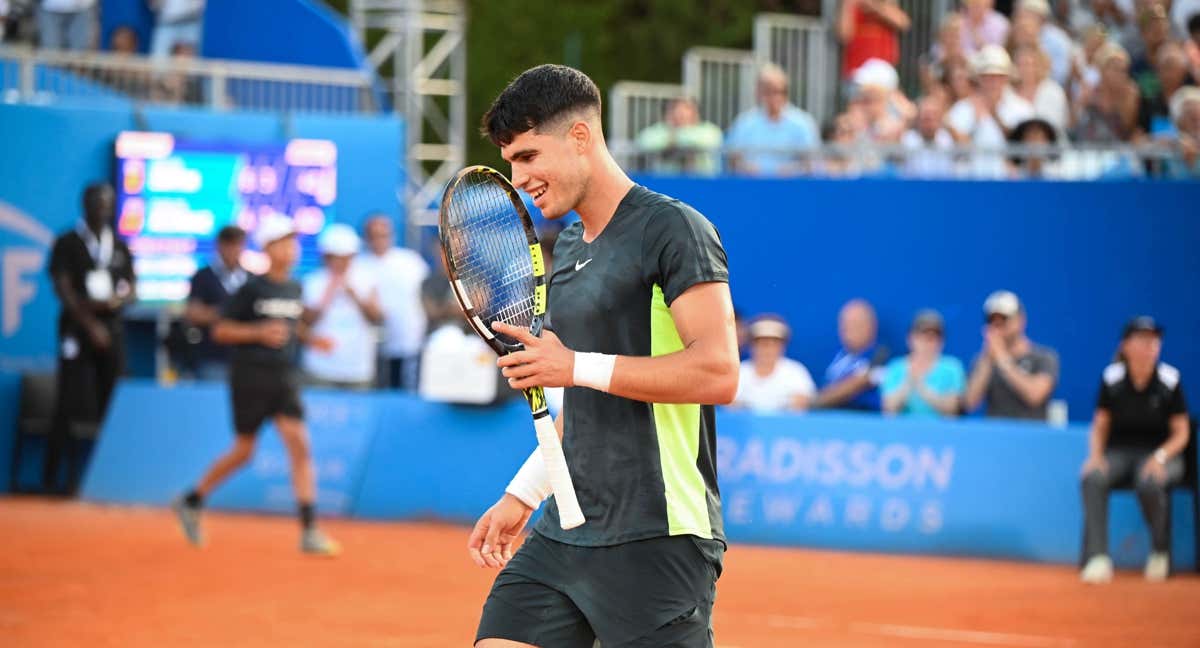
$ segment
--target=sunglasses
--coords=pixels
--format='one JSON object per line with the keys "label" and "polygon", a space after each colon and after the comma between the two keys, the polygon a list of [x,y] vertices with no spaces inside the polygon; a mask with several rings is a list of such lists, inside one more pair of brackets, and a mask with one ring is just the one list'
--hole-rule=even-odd
{"label": "sunglasses", "polygon": [[1001,314],[992,314],[986,317],[986,322],[989,324],[1003,324],[1008,322],[1009,318],[1008,316]]}

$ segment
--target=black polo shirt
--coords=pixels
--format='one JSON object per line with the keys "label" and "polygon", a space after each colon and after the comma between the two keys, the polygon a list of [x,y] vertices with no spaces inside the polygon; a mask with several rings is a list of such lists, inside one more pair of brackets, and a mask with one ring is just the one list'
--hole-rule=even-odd
{"label": "black polo shirt", "polygon": [[[126,245],[114,232],[112,253],[105,267],[101,268],[99,261],[93,258],[87,244],[76,229],[61,235],[55,240],[50,257],[47,270],[53,282],[54,277],[64,274],[68,277],[71,288],[81,299],[89,299],[87,288],[87,275],[96,270],[104,270],[110,275],[114,292],[123,283],[127,289],[132,289],[134,281],[134,271],[131,253]],[[84,333],[80,324],[73,319],[64,307],[59,314],[58,329],[60,336],[72,335],[77,337],[85,344],[89,339]],[[93,312],[98,320],[107,325],[113,334],[120,334],[120,312]]]}
{"label": "black polo shirt", "polygon": [[[243,275],[241,282],[227,278],[228,283],[222,281],[222,274],[227,273],[223,268],[221,275],[214,266],[208,265],[196,272],[191,279],[188,299],[222,311],[232,296],[227,287],[240,286],[248,278],[243,270],[239,270]],[[201,339],[194,351],[200,360],[225,362],[230,354],[226,347],[213,343],[211,336],[211,327],[195,327],[201,332]]]}
{"label": "black polo shirt", "polygon": [[1109,365],[1104,371],[1098,397],[1097,408],[1109,411],[1111,422],[1108,443],[1109,447],[1131,448],[1151,450],[1161,445],[1170,436],[1169,421],[1175,415],[1188,413],[1179,372],[1175,367],[1164,363],[1159,364],[1152,379],[1143,390],[1137,390],[1130,379],[1125,363],[1119,362]]}

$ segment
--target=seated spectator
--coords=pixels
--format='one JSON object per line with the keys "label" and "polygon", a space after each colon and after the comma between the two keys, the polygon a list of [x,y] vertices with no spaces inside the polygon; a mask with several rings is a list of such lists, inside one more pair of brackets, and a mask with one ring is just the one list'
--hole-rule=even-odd
{"label": "seated spectator", "polygon": [[861,176],[863,171],[863,157],[870,154],[860,146],[860,130],[857,125],[857,118],[847,112],[837,116],[822,130],[822,138],[828,145],[821,156],[813,161],[811,174],[816,177],[849,178]]}
{"label": "seated spectator", "polygon": [[877,342],[878,329],[875,311],[869,303],[861,299],[854,299],[843,306],[838,317],[838,332],[842,347],[825,371],[825,384],[817,398],[816,405],[820,407],[878,412],[882,408],[878,384],[882,373],[879,369],[888,360],[889,350]]}
{"label": "seated spectator", "polygon": [[972,56],[988,45],[1002,46],[1006,42],[1010,26],[1008,19],[994,9],[994,0],[964,0],[962,14],[964,19],[962,33],[962,48],[967,56]]}
{"label": "seated spectator", "polygon": [[1108,553],[1108,503],[1111,489],[1122,482],[1134,484],[1141,509],[1150,529],[1151,551],[1143,573],[1147,580],[1162,581],[1168,577],[1170,568],[1169,516],[1169,489],[1183,477],[1185,463],[1182,456],[1189,439],[1189,417],[1179,370],[1161,361],[1162,329],[1151,317],[1136,317],[1124,329],[1117,362],[1108,366],[1103,373],[1088,446],[1088,455],[1081,471],[1085,522],[1084,568],[1081,575],[1083,582],[1097,584],[1111,581],[1113,569]]}
{"label": "seated spectator", "polygon": [[937,95],[930,95],[921,99],[918,105],[918,115],[913,127],[906,131],[900,141],[906,151],[905,160],[902,171],[904,176],[915,178],[948,178],[956,175],[956,168],[953,151],[955,147],[954,138],[942,124],[945,112],[943,99]]}
{"label": "seated spectator", "polygon": [[1126,45],[1131,63],[1129,73],[1143,96],[1152,96],[1158,93],[1160,81],[1155,66],[1160,48],[1170,41],[1170,22],[1165,9],[1161,3],[1154,0],[1150,0],[1139,10],[1138,21],[1139,38]]}
{"label": "seated spectator", "polygon": [[880,59],[894,66],[899,62],[899,44],[898,33],[908,31],[911,22],[908,15],[900,6],[898,0],[842,0],[838,21],[838,37],[844,47],[842,59],[842,79],[849,79],[857,69],[870,59]]}
{"label": "seated spectator", "polygon": [[966,386],[966,377],[961,362],[955,358],[942,355],[944,343],[944,323],[940,314],[932,310],[921,310],[915,318],[908,337],[909,355],[892,360],[886,367],[881,386],[884,412],[890,414],[953,417],[959,414],[962,395]]}
{"label": "seated spectator", "polygon": [[1186,86],[1194,86],[1196,82],[1190,73],[1187,58],[1182,46],[1173,42],[1168,42],[1159,47],[1156,65],[1156,72],[1159,82],[1157,92],[1152,95],[1142,94],[1138,119],[1140,131],[1155,138],[1175,139],[1176,133],[1171,119],[1170,108],[1171,100],[1178,90]]}
{"label": "seated spectator", "polygon": [[342,224],[329,225],[319,238],[318,247],[322,254],[324,267],[309,274],[303,281],[303,299],[306,309],[306,321],[310,323],[312,337],[331,341],[331,348],[305,348],[302,365],[311,384],[367,391],[373,386],[376,375],[376,337],[373,327],[383,321],[375,276],[351,265],[361,246],[359,238],[352,227]]}
{"label": "seated spectator", "polygon": [[731,169],[736,173],[764,176],[780,176],[797,175],[806,169],[801,152],[812,150],[820,144],[818,127],[812,116],[789,102],[787,77],[782,69],[773,64],[765,64],[760,71],[757,84],[758,106],[744,112],[736,118],[727,135],[726,141]]}
{"label": "seated spectator", "polygon": [[848,110],[852,112],[859,112],[864,126],[861,136],[866,142],[880,144],[893,144],[898,142],[907,124],[915,115],[916,109],[899,88],[899,80],[895,67],[879,59],[870,59],[853,73],[855,96]]}
{"label": "seated spectator", "polygon": [[155,25],[151,41],[150,55],[157,58],[164,58],[174,53],[176,45],[183,43],[189,45],[197,52],[201,45],[203,22],[206,0],[147,0],[147,3],[155,13]]}
{"label": "seated spectator", "polygon": [[1091,0],[1090,4],[1091,24],[1101,26],[1119,43],[1125,43],[1137,38],[1137,31],[1135,18],[1135,0]]}
{"label": "seated spectator", "polygon": [[39,45],[46,49],[83,51],[93,49],[96,44],[96,32],[100,26],[99,11],[96,0],[41,0],[38,6],[37,20]]}
{"label": "seated spectator", "polygon": [[1180,157],[1168,161],[1167,176],[1177,178],[1200,178],[1200,89],[1193,87],[1187,87],[1175,93],[1171,103],[1172,116],[1179,139]]}
{"label": "seated spectator", "polygon": [[[1014,13],[1013,23],[1015,32],[1017,24],[1028,21],[1036,35],[1036,43],[1048,58],[1050,64],[1049,75],[1061,88],[1069,81],[1074,46],[1069,35],[1051,21],[1051,9],[1048,0],[1020,0]],[[1012,49],[1014,56],[1017,50]]]}
{"label": "seated spectator", "polygon": [[949,13],[943,18],[939,27],[937,40],[933,45],[928,53],[923,56],[920,62],[921,85],[924,94],[932,94],[944,81],[946,62],[953,59],[959,59],[966,60],[967,55],[963,47],[963,18],[961,13]]}
{"label": "seated spectator", "polygon": [[1100,80],[1100,73],[1097,57],[1108,43],[1108,35],[1103,26],[1098,24],[1094,24],[1085,30],[1082,37],[1082,46],[1078,53],[1078,59],[1074,67],[1070,87],[1070,97],[1072,106],[1080,105],[1082,97],[1090,95]]}
{"label": "seated spectator", "polygon": [[1013,292],[1003,290],[992,293],[984,303],[985,324],[983,331],[983,346],[974,363],[968,384],[965,400],[965,410],[970,411],[985,403],[988,417],[1046,420],[1048,403],[1058,381],[1059,363],[1057,355],[1052,349],[1033,343],[1026,335],[1027,318],[1025,309]]}
{"label": "seated spectator", "polygon": [[1129,57],[1125,50],[1115,43],[1108,43],[1097,53],[1096,62],[1101,76],[1094,89],[1082,95],[1077,109],[1073,139],[1083,142],[1100,143],[1115,143],[1129,141],[1135,133],[1140,94],[1137,85],[1129,78]]}
{"label": "seated spectator", "polygon": [[139,48],[139,40],[137,32],[131,27],[125,25],[114,28],[110,35],[109,50],[113,53],[119,55],[134,55],[138,54]]}
{"label": "seated spectator", "polygon": [[944,98],[944,105],[951,106],[962,100],[970,98],[974,92],[971,64],[966,58],[949,58],[943,64],[943,74],[941,78],[941,92]]}
{"label": "seated spectator", "polygon": [[785,411],[802,411],[808,408],[816,392],[815,385],[808,371],[802,364],[783,355],[791,331],[782,319],[776,316],[762,316],[750,325],[749,332],[751,343],[751,359],[742,363],[737,394],[733,406],[747,408],[757,413],[771,413]]}
{"label": "seated spectator", "polygon": [[1058,164],[1058,154],[1052,150],[1058,143],[1058,130],[1049,122],[1040,118],[1033,118],[1020,123],[1010,134],[1010,143],[1022,148],[1009,159],[1012,166],[1012,177],[1018,179],[1058,179],[1064,175]]}
{"label": "seated spectator", "polygon": [[1008,133],[1021,122],[1033,116],[1033,106],[1014,91],[1009,83],[1012,71],[1012,63],[1007,52],[1000,46],[989,45],[979,52],[974,63],[974,71],[978,86],[971,98],[958,101],[947,114],[946,123],[958,142],[971,144],[986,152],[975,154],[973,164],[974,174],[980,177],[1003,178],[1007,173],[1004,158],[995,152],[1006,146]]}
{"label": "seated spectator", "polygon": [[685,173],[711,176],[720,173],[720,152],[723,136],[719,127],[711,122],[701,121],[697,105],[691,98],[678,98],[668,104],[663,121],[648,127],[637,135],[636,142],[639,153],[648,156],[649,163],[642,167],[660,173],[674,174]]}
{"label": "seated spectator", "polygon": [[1065,133],[1069,125],[1070,108],[1065,91],[1059,83],[1048,77],[1049,61],[1044,52],[1036,47],[1024,47],[1016,50],[1014,62],[1016,71],[1014,86],[1016,94],[1033,106],[1035,116],[1050,123],[1056,131]]}
{"label": "seated spectator", "polygon": [[[237,226],[226,226],[219,231],[217,237],[217,254],[208,265],[196,272],[192,278],[190,291],[183,317],[185,322],[195,331],[196,342],[189,351],[190,366],[185,367],[184,374],[202,380],[225,381],[228,377],[229,348],[216,345],[212,340],[211,329],[219,319],[228,300],[246,281],[250,274],[241,266],[241,256],[245,249],[246,233]],[[188,337],[193,337],[189,331]]]}

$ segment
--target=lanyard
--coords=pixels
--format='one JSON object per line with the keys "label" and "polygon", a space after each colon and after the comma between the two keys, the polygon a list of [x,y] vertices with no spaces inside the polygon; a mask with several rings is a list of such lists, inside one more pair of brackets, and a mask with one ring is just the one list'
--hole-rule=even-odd
{"label": "lanyard", "polygon": [[81,221],[77,224],[76,230],[83,241],[97,269],[106,269],[110,267],[114,247],[113,234],[111,228],[105,227],[98,238],[86,224]]}

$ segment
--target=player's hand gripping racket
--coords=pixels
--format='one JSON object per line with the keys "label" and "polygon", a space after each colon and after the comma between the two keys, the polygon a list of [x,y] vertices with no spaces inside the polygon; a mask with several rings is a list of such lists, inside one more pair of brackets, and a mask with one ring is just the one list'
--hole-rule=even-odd
{"label": "player's hand gripping racket", "polygon": [[[541,249],[526,207],[515,189],[501,173],[486,166],[471,166],[459,172],[446,188],[440,207],[439,234],[453,291],[467,319],[475,331],[500,356],[525,348],[516,339],[492,331],[491,324],[497,321],[529,330],[536,336],[541,334],[547,299],[547,287]],[[547,407],[543,387],[534,387],[523,391],[531,409],[541,454],[546,466],[557,505],[562,529],[569,529],[582,525],[585,519],[579,506],[558,435]]]}

